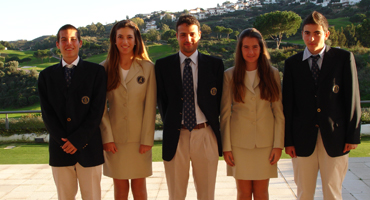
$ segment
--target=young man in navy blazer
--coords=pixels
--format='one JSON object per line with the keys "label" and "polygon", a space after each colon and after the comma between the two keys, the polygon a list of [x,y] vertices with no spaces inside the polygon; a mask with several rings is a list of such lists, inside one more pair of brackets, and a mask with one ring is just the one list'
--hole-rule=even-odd
{"label": "young man in navy blazer", "polygon": [[181,50],[175,54],[162,59],[157,60],[155,67],[157,86],[157,102],[164,125],[163,136],[163,156],[169,194],[169,200],[185,200],[189,176],[190,160],[193,168],[193,174],[195,186],[197,193],[197,199],[202,200],[214,200],[214,195],[218,158],[222,153],[222,148],[221,144],[219,119],[224,67],[221,59],[202,54],[197,51],[198,43],[201,37],[200,25],[195,17],[188,15],[184,15],[179,18],[176,25],[176,36]]}
{"label": "young man in navy blazer", "polygon": [[102,165],[104,162],[102,140],[99,125],[103,115],[106,95],[106,77],[104,68],[97,64],[84,61],[78,56],[79,49],[82,45],[82,43],[79,32],[74,26],[67,24],[60,28],[58,32],[56,45],[60,50],[63,57],[62,61],[41,71],[39,75],[38,86],[43,120],[50,135],[49,146],[49,163],[52,167],[53,176],[57,189],[58,199],[63,200],[75,199],[78,188],[77,182],[79,182],[82,198],[92,200],[101,200],[101,190],[100,185],[102,170]]}
{"label": "young man in navy blazer", "polygon": [[305,50],[287,59],[285,63],[283,82],[283,102],[285,118],[285,150],[292,158],[294,173],[294,178],[297,185],[297,193],[298,199],[313,200],[315,192],[317,175],[320,169],[324,199],[342,199],[342,185],[348,166],[348,154],[351,149],[355,149],[360,142],[360,120],[361,114],[359,90],[355,60],[352,53],[338,48],[330,47],[324,44],[330,35],[326,18],[320,13],[313,11],[302,23],[302,36],[306,46]]}

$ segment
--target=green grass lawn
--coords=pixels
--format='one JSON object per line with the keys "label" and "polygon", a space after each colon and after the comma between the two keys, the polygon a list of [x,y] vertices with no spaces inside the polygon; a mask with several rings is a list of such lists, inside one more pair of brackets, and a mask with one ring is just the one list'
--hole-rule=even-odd
{"label": "green grass lawn", "polygon": [[98,64],[105,60],[107,56],[107,53],[102,54],[96,55],[95,55],[85,59],[84,60],[95,63],[99,63]]}
{"label": "green grass lawn", "polygon": [[349,17],[342,17],[340,18],[332,19],[328,19],[329,26],[334,26],[336,30],[340,30],[342,26],[344,29],[346,26],[351,24],[352,22],[349,21]]}
{"label": "green grass lawn", "polygon": [[[0,164],[48,164],[48,144],[46,143],[41,144],[29,143],[2,143],[0,146]],[[352,150],[349,155],[351,157],[370,157],[370,136],[362,136],[361,143],[356,150]],[[162,161],[162,141],[156,141],[152,149],[152,159],[155,163],[155,161]],[[281,159],[287,158],[286,159],[291,157],[283,152]],[[3,149],[8,146],[17,146],[12,149]],[[224,159],[220,157],[220,161]]]}
{"label": "green grass lawn", "polygon": [[150,58],[153,62],[154,63],[159,59],[170,55],[175,53],[175,51],[173,51],[170,45],[166,45],[155,44],[151,45],[148,45],[148,53],[150,57]]}
{"label": "green grass lawn", "polygon": [[[0,109],[0,111],[15,111],[32,110],[41,110],[40,104],[39,103],[29,106],[21,108],[13,109],[11,108],[7,109]],[[21,114],[8,114],[8,118],[18,118],[26,114],[19,113]],[[0,118],[5,118],[5,114],[0,114]]]}

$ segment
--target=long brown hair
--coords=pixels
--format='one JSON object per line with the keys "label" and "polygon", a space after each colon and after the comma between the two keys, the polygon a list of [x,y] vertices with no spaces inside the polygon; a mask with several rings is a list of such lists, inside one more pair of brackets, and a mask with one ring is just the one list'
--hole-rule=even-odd
{"label": "long brown hair", "polygon": [[108,77],[107,84],[107,91],[113,90],[117,88],[119,83],[120,83],[119,68],[120,54],[118,49],[116,45],[116,37],[117,31],[121,28],[129,27],[134,31],[135,41],[135,45],[133,50],[134,54],[133,60],[135,61],[137,58],[150,61],[150,59],[148,55],[138,27],[135,23],[129,20],[123,20],[116,23],[112,28],[110,34],[110,45],[107,58],[104,65],[105,65],[107,76]]}
{"label": "long brown hair", "polygon": [[239,36],[236,49],[234,65],[235,67],[233,74],[233,88],[234,98],[236,102],[244,102],[245,93],[246,87],[244,83],[244,80],[246,72],[246,66],[247,64],[242,55],[243,40],[245,37],[256,38],[258,41],[260,48],[260,54],[258,60],[258,74],[260,78],[259,89],[260,87],[260,98],[272,102],[279,100],[279,89],[273,73],[271,64],[269,60],[270,56],[268,52],[264,41],[261,33],[257,29],[253,28],[248,28],[243,31]]}

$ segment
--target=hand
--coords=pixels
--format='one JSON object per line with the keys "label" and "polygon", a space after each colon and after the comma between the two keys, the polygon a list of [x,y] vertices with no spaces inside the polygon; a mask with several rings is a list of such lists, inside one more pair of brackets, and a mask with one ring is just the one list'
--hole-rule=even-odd
{"label": "hand", "polygon": [[151,150],[152,146],[144,145],[140,145],[139,152],[141,154],[143,154],[150,150]]}
{"label": "hand", "polygon": [[77,151],[77,147],[76,149],[73,144],[67,139],[65,138],[61,138],[65,143],[62,147],[62,148],[64,151],[65,152],[69,154],[73,154]]}
{"label": "hand", "polygon": [[346,142],[345,147],[343,151],[343,153],[345,153],[353,149],[356,149],[358,145],[359,144],[351,144],[347,143]]}
{"label": "hand", "polygon": [[293,158],[296,158],[297,157],[296,153],[295,148],[294,146],[287,146],[289,147],[285,147],[285,153],[289,155]]}
{"label": "hand", "polygon": [[270,155],[269,160],[271,165],[273,165],[277,163],[281,156],[282,149],[278,148],[273,148]]}
{"label": "hand", "polygon": [[117,151],[118,153],[118,150],[114,142],[109,142],[111,143],[107,143],[103,144],[103,149],[107,152],[112,152],[114,155]]}
{"label": "hand", "polygon": [[223,152],[224,158],[224,159],[229,166],[235,166],[234,159],[232,153],[232,151],[225,151],[227,152]]}

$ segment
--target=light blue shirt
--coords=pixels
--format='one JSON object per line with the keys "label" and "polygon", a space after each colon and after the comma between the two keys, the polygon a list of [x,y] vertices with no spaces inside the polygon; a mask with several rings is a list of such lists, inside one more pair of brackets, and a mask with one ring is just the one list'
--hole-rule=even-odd
{"label": "light blue shirt", "polygon": [[[308,49],[307,47],[306,47],[303,54],[303,58],[302,61],[306,61],[304,60],[308,59],[308,61],[310,69],[311,71],[312,65],[312,60],[311,55],[313,55]],[[320,57],[317,62],[319,68],[321,71],[322,61],[323,63],[324,53],[326,48],[326,44],[322,50],[321,50],[319,54],[314,55],[314,56],[319,55]]]}

